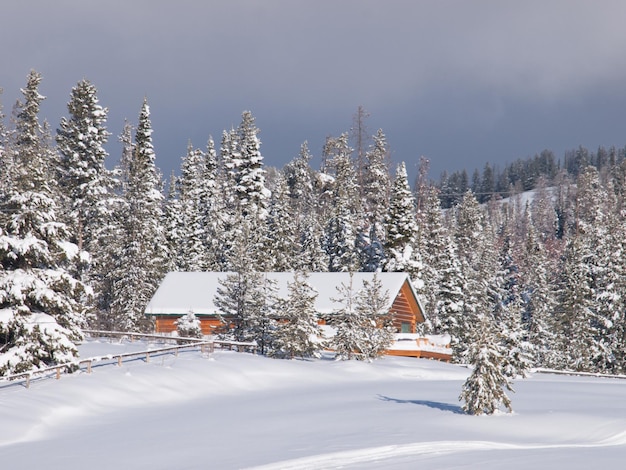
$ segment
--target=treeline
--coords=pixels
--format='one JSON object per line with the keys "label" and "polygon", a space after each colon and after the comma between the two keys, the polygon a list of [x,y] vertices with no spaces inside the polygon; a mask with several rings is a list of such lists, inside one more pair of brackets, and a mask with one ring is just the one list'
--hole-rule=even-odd
{"label": "treeline", "polygon": [[[249,296],[239,281],[267,271],[400,271],[409,273],[424,303],[428,320],[422,332],[451,334],[455,361],[469,361],[477,354],[476,345],[489,344],[502,359],[501,372],[513,377],[531,365],[591,371],[622,372],[626,369],[626,223],[623,157],[609,158],[600,170],[579,160],[576,175],[554,161],[548,152],[538,156],[533,166],[556,172],[549,177],[536,176],[533,199],[524,199],[519,191],[504,204],[491,196],[485,205],[471,189],[466,189],[451,210],[442,211],[442,190],[428,181],[428,162],[423,158],[416,187],[411,190],[403,162],[389,175],[388,144],[382,129],[369,138],[357,124],[356,139],[347,132],[326,140],[318,169],[306,143],[283,169],[265,168],[254,116],[246,110],[238,127],[223,131],[218,144],[210,137],[202,147],[189,146],[177,177],[173,174],[165,188],[155,162],[148,102],[144,99],[136,126],[127,125],[120,137],[119,165],[110,170],[104,167],[107,110],[98,103],[95,86],[84,79],[72,89],[67,113],[54,133],[38,120],[41,76],[32,72],[12,115],[12,126],[0,128],[0,263],[0,373],[24,370],[74,357],[83,326],[127,330],[150,330],[154,327],[143,314],[146,305],[167,271],[227,271],[237,274],[224,287],[223,304],[232,316],[245,319],[245,297],[254,304],[254,321],[267,326],[271,310],[258,295]],[[294,296],[310,296],[310,289],[302,285]],[[279,349],[288,357],[294,350],[285,345]]]}
{"label": "treeline", "polygon": [[476,196],[480,203],[484,203],[493,198],[498,199],[506,198],[521,192],[535,189],[540,179],[549,184],[563,171],[574,179],[588,166],[594,166],[598,171],[602,172],[620,165],[624,160],[626,153],[626,149],[611,147],[607,149],[601,145],[596,152],[592,152],[581,145],[578,149],[566,151],[562,159],[556,157],[552,151],[546,150],[532,157],[518,159],[500,169],[497,165],[486,163],[482,170],[475,169],[470,178],[466,169],[449,174],[444,171],[436,185],[440,191],[440,197],[443,208],[450,208],[459,202],[467,191],[471,190]]}

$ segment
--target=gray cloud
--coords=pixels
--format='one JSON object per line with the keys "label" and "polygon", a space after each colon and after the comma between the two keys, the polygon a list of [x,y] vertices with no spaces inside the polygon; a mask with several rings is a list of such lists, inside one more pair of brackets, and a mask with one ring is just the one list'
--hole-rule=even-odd
{"label": "gray cloud", "polygon": [[247,0],[218,2],[133,0],[100,2],[31,0],[3,6],[0,39],[4,45],[0,80],[5,108],[9,110],[31,67],[43,73],[42,93],[50,96],[43,110],[54,127],[64,113],[71,87],[82,78],[90,78],[98,88],[102,103],[110,108],[109,128],[114,134],[120,132],[125,117],[134,122],[144,95],[151,101],[159,164],[166,173],[177,167],[189,139],[201,147],[211,132],[218,141],[222,130],[238,123],[241,111],[251,108],[261,129],[267,163],[279,166],[297,154],[301,142],[307,138],[314,150],[321,148],[325,136],[346,130],[359,103],[371,112],[370,129],[381,127],[387,132],[396,160],[408,159],[410,168],[422,153],[433,159],[433,172],[485,165],[486,161],[504,161],[538,152],[549,145],[558,153],[576,145],[623,144],[618,108],[626,98],[626,64],[622,59],[626,50],[626,4],[622,1],[551,1],[349,0],[339,1]]}

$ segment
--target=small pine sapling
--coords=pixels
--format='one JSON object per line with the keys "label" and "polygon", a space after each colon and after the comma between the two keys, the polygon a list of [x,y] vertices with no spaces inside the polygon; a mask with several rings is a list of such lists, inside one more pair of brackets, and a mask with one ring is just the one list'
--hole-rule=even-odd
{"label": "small pine sapling", "polygon": [[190,311],[185,315],[181,317],[175,321],[177,332],[180,337],[193,338],[201,338],[203,335],[201,328],[200,320],[198,319],[192,311]]}

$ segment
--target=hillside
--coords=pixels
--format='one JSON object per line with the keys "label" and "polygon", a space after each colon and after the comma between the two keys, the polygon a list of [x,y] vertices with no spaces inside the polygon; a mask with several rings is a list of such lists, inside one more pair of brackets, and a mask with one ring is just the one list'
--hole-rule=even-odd
{"label": "hillside", "polygon": [[[96,367],[91,375],[83,372],[61,378],[37,381],[28,389],[13,385],[0,388],[0,456],[3,468],[46,469],[227,469],[249,468],[284,469],[356,468],[414,469],[471,468],[491,469],[566,468],[613,467],[626,456],[626,380],[539,375],[515,382],[516,393],[512,396],[514,413],[481,418],[462,414],[457,397],[469,370],[460,366],[418,359],[388,357],[371,363],[329,360],[287,361],[231,352],[217,352],[205,358],[198,351],[152,358],[151,362],[136,361],[117,366]],[[82,358],[143,348],[145,344],[115,344],[93,341],[81,345]]]}

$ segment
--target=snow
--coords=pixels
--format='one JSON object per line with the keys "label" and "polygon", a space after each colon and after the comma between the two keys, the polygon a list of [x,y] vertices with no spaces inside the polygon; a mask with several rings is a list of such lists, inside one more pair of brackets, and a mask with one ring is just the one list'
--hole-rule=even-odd
{"label": "snow", "polygon": [[[471,468],[490,469],[565,468],[570,469],[617,468],[626,456],[626,380],[539,374],[516,382],[512,413],[478,417],[463,415],[457,398],[469,371],[461,366],[420,359],[389,357],[370,363],[324,359],[307,361],[274,359],[220,350],[207,357],[198,352],[153,356],[149,363],[137,359],[121,366],[104,365],[66,376],[33,381],[30,388],[0,381],[0,457],[3,468],[94,469],[126,468],[141,469],[320,469],[324,468],[369,469],[426,469]],[[144,343],[110,343],[104,340],[87,342],[80,347],[83,358],[150,348]]]}

